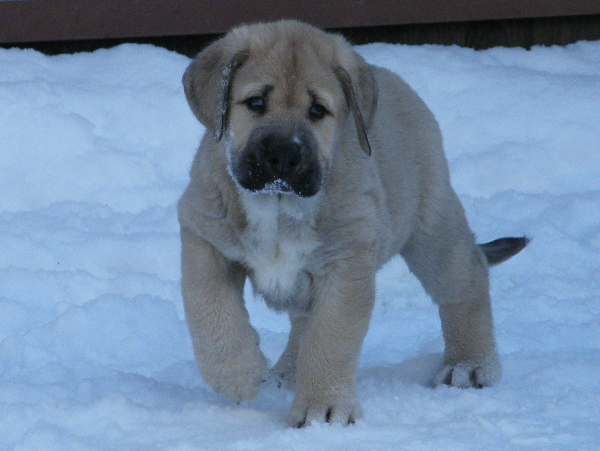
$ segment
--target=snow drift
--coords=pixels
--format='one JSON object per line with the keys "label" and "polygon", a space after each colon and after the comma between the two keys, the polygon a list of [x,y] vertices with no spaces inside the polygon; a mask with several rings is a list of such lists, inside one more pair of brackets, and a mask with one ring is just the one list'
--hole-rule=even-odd
{"label": "snow drift", "polygon": [[[374,44],[357,48],[370,63],[389,68],[404,77],[424,99],[440,121],[454,185],[465,206],[472,227],[482,242],[506,235],[528,234],[534,239],[522,254],[492,270],[492,295],[499,348],[504,364],[504,377],[498,386],[478,391],[426,386],[441,357],[443,342],[436,309],[400,259],[391,262],[379,273],[376,306],[357,377],[365,418],[352,427],[317,426],[298,431],[285,426],[293,394],[266,385],[257,400],[235,407],[211,392],[198,375],[185,322],[179,288],[179,243],[175,204],[187,181],[187,171],[203,130],[187,107],[180,80],[189,58],[153,46],[129,45],[88,53],[48,57],[32,50],[0,50],[0,416],[0,448],[29,450],[184,449],[230,450],[501,449],[519,448],[594,449],[600,446],[600,384],[600,42],[582,42],[565,47],[476,51],[455,47]],[[273,363],[285,345],[288,319],[269,311],[247,291],[247,303],[267,356]]]}

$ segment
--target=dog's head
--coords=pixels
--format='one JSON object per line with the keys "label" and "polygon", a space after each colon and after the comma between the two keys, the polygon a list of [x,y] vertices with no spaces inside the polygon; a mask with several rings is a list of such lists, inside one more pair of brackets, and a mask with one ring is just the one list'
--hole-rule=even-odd
{"label": "dog's head", "polygon": [[342,37],[326,33],[311,26],[293,20],[238,27],[201,52],[186,70],[183,79],[187,99],[196,116],[218,140],[224,140],[228,154],[230,174],[241,188],[256,192],[292,193],[304,197],[314,196],[324,184],[340,132],[351,114],[354,120],[358,141],[366,154],[371,152],[367,133],[377,100],[377,88],[367,64]]}

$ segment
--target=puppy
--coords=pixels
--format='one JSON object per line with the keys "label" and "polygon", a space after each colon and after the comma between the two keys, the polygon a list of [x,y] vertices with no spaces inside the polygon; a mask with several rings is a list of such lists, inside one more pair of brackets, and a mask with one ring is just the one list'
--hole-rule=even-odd
{"label": "puppy", "polygon": [[183,81],[189,106],[207,130],[192,165],[191,180],[178,205],[182,244],[182,289],[186,315],[201,373],[209,385],[235,404],[255,397],[268,372],[267,362],[259,347],[259,336],[250,324],[242,292],[247,277],[272,309],[288,312],[291,322],[289,342],[271,373],[283,385],[296,388],[290,424],[300,427],[314,422],[354,423],[362,414],[355,383],[358,360],[374,304],[376,271],[393,256],[400,253],[439,308],[445,342],[444,365],[434,377],[434,383],[462,387],[492,386],[502,375],[495,343],[488,285],[488,264],[497,263],[517,253],[526,243],[526,238],[506,238],[478,247],[466,221],[463,208],[451,186],[438,123],[420,98],[401,78],[387,70],[368,65],[343,38],[292,20],[238,27],[200,53],[186,70]]}

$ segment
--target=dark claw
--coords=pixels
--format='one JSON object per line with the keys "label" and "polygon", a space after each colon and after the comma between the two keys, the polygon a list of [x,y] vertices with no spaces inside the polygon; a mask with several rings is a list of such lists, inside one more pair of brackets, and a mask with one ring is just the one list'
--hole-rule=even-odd
{"label": "dark claw", "polygon": [[443,384],[450,386],[452,385],[452,381],[453,369],[449,370],[451,371],[448,371],[446,376],[443,382]]}
{"label": "dark claw", "polygon": [[480,368],[475,368],[471,374],[470,377],[470,381],[473,387],[477,389],[482,389],[483,387],[483,385],[478,382],[477,377],[477,370]]}

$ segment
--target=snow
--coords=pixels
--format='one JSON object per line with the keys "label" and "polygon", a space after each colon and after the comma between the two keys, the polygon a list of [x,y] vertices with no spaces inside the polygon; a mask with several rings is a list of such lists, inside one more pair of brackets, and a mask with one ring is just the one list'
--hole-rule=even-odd
{"label": "snow", "polygon": [[[196,369],[179,291],[179,242],[175,203],[186,185],[188,168],[203,131],[186,104],[180,80],[189,58],[156,47],[136,44],[74,55],[45,56],[32,50],[0,49],[0,449],[31,450],[274,450],[413,450],[596,449],[600,448],[600,92],[600,42],[582,42],[564,47],[475,51],[456,47],[373,44],[356,48],[369,62],[390,68],[405,77],[434,111],[442,128],[454,184],[480,241],[524,233],[534,238],[525,251],[491,271],[493,307],[505,375],[498,386],[481,390],[427,386],[440,360],[443,344],[437,311],[401,259],[393,260],[379,273],[376,307],[361,359],[357,383],[366,417],[351,427],[316,425],[299,431],[285,426],[293,394],[267,385],[255,401],[233,406],[207,388]],[[289,320],[269,310],[247,290],[247,303],[267,357],[274,363],[285,344]]]}

